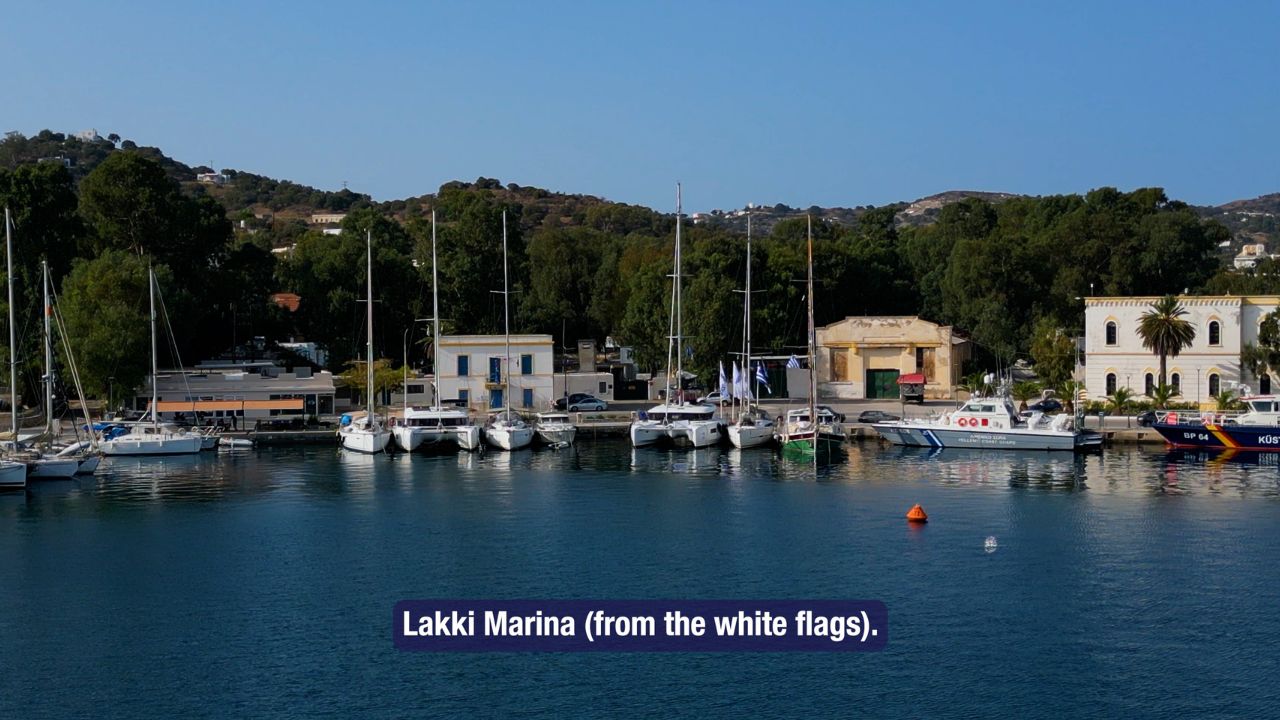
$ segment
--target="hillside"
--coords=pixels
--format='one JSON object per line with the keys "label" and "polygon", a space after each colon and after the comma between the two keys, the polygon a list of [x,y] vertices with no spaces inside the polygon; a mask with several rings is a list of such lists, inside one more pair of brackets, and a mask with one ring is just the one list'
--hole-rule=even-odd
{"label": "hillside", "polygon": [[[44,130],[30,137],[11,131],[0,142],[0,167],[11,168],[40,161],[63,163],[77,183],[113,152],[130,149],[154,160],[190,194],[207,193],[224,205],[230,218],[246,223],[246,227],[274,227],[284,240],[303,230],[312,212],[344,212],[366,206],[377,207],[404,221],[411,214],[428,211],[440,192],[485,190],[522,207],[521,222],[524,229],[585,226],[623,235],[633,232],[660,234],[668,230],[673,221],[670,213],[590,195],[560,193],[482,177],[473,182],[454,181],[443,184],[435,193],[377,203],[369,195],[349,190],[327,191],[242,170],[190,166],[168,156],[159,148],[139,145],[113,133],[103,136],[94,131],[68,134]],[[1223,254],[1234,254],[1243,243],[1266,242],[1280,248],[1280,192],[1249,199],[1193,208],[1201,217],[1215,219],[1231,230],[1233,241]],[[923,226],[935,222],[943,206],[971,197],[997,203],[1019,196],[1013,193],[964,190],[949,190],[908,202],[896,203],[898,226]],[[768,234],[779,220],[807,213],[822,222],[852,225],[870,206],[800,208],[777,204],[754,206],[751,211],[753,227],[758,234]],[[691,213],[691,222],[745,233],[746,208]]]}

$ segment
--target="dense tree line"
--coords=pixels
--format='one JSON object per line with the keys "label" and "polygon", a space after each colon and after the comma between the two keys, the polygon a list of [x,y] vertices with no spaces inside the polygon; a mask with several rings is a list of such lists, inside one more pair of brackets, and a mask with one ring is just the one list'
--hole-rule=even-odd
{"label": "dense tree line", "polygon": [[[138,385],[146,368],[146,267],[156,266],[179,349],[188,362],[217,353],[252,335],[307,338],[326,346],[337,369],[363,354],[365,236],[373,237],[378,354],[398,361],[405,332],[431,310],[431,211],[435,211],[441,311],[447,333],[492,333],[501,330],[501,237],[506,213],[514,330],[554,334],[558,345],[611,336],[633,347],[642,370],[661,371],[668,356],[674,216],[583,196],[561,196],[490,180],[445,184],[437,194],[382,207],[354,199],[338,236],[292,224],[236,230],[215,197],[174,179],[161,163],[141,151],[114,151],[78,182],[60,163],[28,163],[0,173],[0,199],[15,212],[23,362],[36,360],[39,262],[49,259],[90,392],[101,394],[112,376],[118,386]],[[1153,187],[1126,193],[1103,187],[1088,194],[1009,199],[994,204],[974,197],[945,206],[934,224],[918,227],[898,224],[899,206],[861,209],[853,223],[813,221],[816,319],[820,326],[851,315],[917,315],[961,329],[986,351],[1007,359],[1030,351],[1054,378],[1069,372],[1070,336],[1080,330],[1085,294],[1156,295],[1208,288],[1220,291],[1280,287],[1280,273],[1264,262],[1252,276],[1221,273],[1215,250],[1228,231]],[[742,286],[747,259],[745,234],[723,226],[685,222],[683,238],[684,324],[691,370],[705,377],[742,342]],[[754,344],[762,352],[803,352],[806,217],[798,213],[752,238]],[[296,313],[282,312],[267,300],[276,291],[296,292],[302,300]],[[425,328],[417,328],[413,363],[423,363]]]}

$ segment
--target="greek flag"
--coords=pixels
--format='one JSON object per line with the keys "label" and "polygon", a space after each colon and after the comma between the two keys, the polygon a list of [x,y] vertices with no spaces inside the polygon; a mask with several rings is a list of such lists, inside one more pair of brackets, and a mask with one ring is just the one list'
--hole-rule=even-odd
{"label": "greek flag", "polygon": [[767,374],[763,365],[763,363],[758,363],[756,368],[755,379],[757,383],[763,385],[770,394],[772,393]]}
{"label": "greek flag", "polygon": [[729,389],[726,376],[722,360],[719,365],[719,384],[718,388],[722,397],[729,396]]}
{"label": "greek flag", "polygon": [[796,369],[801,367],[800,363],[797,357],[793,354],[788,361],[786,365],[787,368]]}

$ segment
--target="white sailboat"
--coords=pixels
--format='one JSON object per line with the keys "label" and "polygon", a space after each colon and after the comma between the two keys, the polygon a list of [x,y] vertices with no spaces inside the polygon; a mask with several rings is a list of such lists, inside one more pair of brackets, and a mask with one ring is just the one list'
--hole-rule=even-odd
{"label": "white sailboat", "polygon": [[[721,422],[715,418],[716,408],[707,404],[686,403],[683,391],[683,344],[681,298],[681,249],[682,203],[681,185],[677,184],[677,207],[672,298],[671,333],[669,340],[667,379],[663,404],[651,408],[644,417],[633,422],[628,431],[634,447],[643,447],[669,441],[678,444],[706,447],[718,443],[723,435]],[[671,356],[674,349],[678,397],[673,400],[671,384]]]}
{"label": "white sailboat", "polygon": [[747,218],[746,281],[744,295],[744,344],[743,353],[744,371],[747,375],[743,384],[745,390],[737,417],[727,430],[731,444],[738,448],[748,448],[761,446],[772,442],[775,427],[772,419],[753,402],[758,391],[758,383],[753,380],[755,374],[751,367],[751,250],[752,228],[750,207],[748,207]]}
{"label": "white sailboat", "polygon": [[491,417],[485,431],[485,436],[490,444],[503,450],[515,450],[525,448],[531,444],[535,431],[516,413],[511,410],[510,389],[510,368],[509,287],[507,255],[507,243],[506,214],[504,210],[502,217],[503,226],[504,288],[502,292],[504,299],[504,328],[506,339],[506,361],[503,367],[504,399],[505,409]]}
{"label": "white sailboat", "polygon": [[831,460],[835,451],[842,446],[845,439],[842,429],[830,414],[819,413],[816,407],[817,388],[816,381],[816,335],[814,319],[813,246],[812,237],[812,222],[810,216],[807,241],[808,274],[807,279],[807,338],[809,373],[808,408],[789,411],[782,426],[776,430],[775,437],[785,452],[799,457],[816,465]]}
{"label": "white sailboat", "polygon": [[[10,382],[11,428],[12,447],[17,448],[18,430],[16,384],[17,363],[16,354],[12,350],[16,345],[16,326],[14,320],[14,305],[11,226],[9,208],[5,207],[5,223],[8,287],[10,357]],[[26,489],[27,468],[25,464],[3,458],[0,462],[0,490],[15,490]]]}
{"label": "white sailboat", "polygon": [[[440,364],[439,360],[440,330],[438,303],[438,282],[436,256],[436,218],[433,210],[432,218],[433,335],[434,371],[436,381],[433,394],[433,406],[423,409],[409,406],[406,391],[402,422],[392,429],[397,446],[403,450],[411,452],[419,448],[430,448],[452,443],[465,450],[472,451],[481,446],[481,429],[472,422],[467,411],[456,408],[445,408],[440,404],[439,389]],[[406,383],[407,379],[407,363],[406,359]]]}
{"label": "white sailboat", "polygon": [[[45,427],[41,437],[47,449],[49,442],[57,435],[54,423],[52,339],[52,331],[51,327],[52,313],[49,291],[48,263],[42,260],[43,314],[44,375],[45,399],[44,403]],[[51,456],[33,449],[21,452],[17,457],[28,463],[28,478],[69,479],[79,473],[80,463],[76,457]]]}
{"label": "white sailboat", "polygon": [[148,270],[152,368],[151,379],[152,396],[149,413],[151,421],[132,424],[128,433],[102,441],[100,446],[104,454],[110,456],[137,455],[173,455],[198,453],[202,447],[200,436],[172,426],[160,423],[158,417],[158,362],[156,338],[156,313],[155,300],[156,282],[153,269],[149,266]]}
{"label": "white sailboat", "polygon": [[375,413],[375,396],[373,342],[373,294],[371,238],[371,229],[367,233],[367,324],[366,386],[367,410],[363,417],[354,420],[339,430],[342,447],[349,450],[370,454],[384,451],[391,440],[391,433],[380,422]]}

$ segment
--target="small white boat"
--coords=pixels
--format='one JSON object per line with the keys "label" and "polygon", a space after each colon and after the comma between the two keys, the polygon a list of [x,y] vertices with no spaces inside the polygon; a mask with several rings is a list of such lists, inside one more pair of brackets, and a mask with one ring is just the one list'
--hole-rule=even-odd
{"label": "small white boat", "polygon": [[574,443],[576,435],[576,428],[572,423],[568,414],[559,412],[544,412],[536,414],[535,429],[539,441],[551,446],[561,446]]}
{"label": "small white boat", "polygon": [[27,465],[27,478],[56,479],[65,479],[74,477],[78,473],[80,462],[74,458],[68,458],[46,457],[38,455],[24,459],[19,454],[14,459]]}
{"label": "small white boat", "polygon": [[534,435],[534,429],[514,412],[507,410],[493,416],[485,429],[485,437],[489,444],[497,448],[505,450],[518,450],[529,446],[532,442]]}
{"label": "small white boat", "polygon": [[491,416],[485,430],[485,436],[491,446],[506,450],[516,450],[528,447],[532,442],[535,430],[511,409],[510,372],[511,359],[510,344],[509,309],[509,278],[508,274],[506,212],[502,214],[504,270],[504,288],[502,292],[504,300],[504,331],[506,339],[505,364],[502,368],[503,394],[506,404],[504,410]]}
{"label": "small white boat", "polygon": [[731,444],[735,447],[742,449],[763,446],[773,441],[775,428],[773,420],[762,410],[754,410],[746,413],[739,417],[737,421],[727,427],[727,431]]}
{"label": "small white boat", "polygon": [[380,421],[375,412],[374,400],[375,396],[373,342],[373,303],[372,250],[371,231],[367,231],[366,245],[367,259],[367,295],[366,299],[367,323],[366,387],[367,409],[363,417],[351,421],[339,429],[338,433],[342,447],[352,451],[371,454],[385,451],[391,440],[391,432]]}
{"label": "small white boat", "polygon": [[128,433],[101,441],[100,447],[104,455],[112,456],[139,455],[167,455],[194,454],[200,452],[202,445],[201,437],[170,425],[155,424],[135,425],[130,428]]}
{"label": "small white boat", "polygon": [[236,438],[223,435],[218,438],[218,447],[226,449],[251,449],[256,446],[253,440],[246,438]]}

